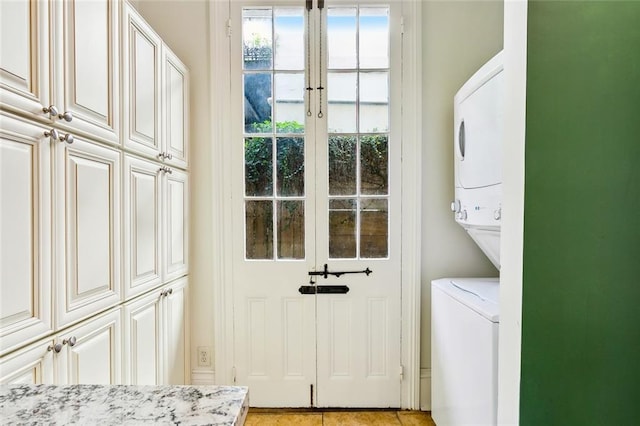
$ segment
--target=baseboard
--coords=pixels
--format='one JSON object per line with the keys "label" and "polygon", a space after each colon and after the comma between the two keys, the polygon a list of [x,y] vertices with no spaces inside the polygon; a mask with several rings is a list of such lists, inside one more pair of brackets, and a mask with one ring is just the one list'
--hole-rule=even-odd
{"label": "baseboard", "polygon": [[194,369],[191,373],[191,385],[215,385],[215,372],[212,370],[198,369]]}
{"label": "baseboard", "polygon": [[420,409],[423,411],[431,411],[431,369],[420,369]]}

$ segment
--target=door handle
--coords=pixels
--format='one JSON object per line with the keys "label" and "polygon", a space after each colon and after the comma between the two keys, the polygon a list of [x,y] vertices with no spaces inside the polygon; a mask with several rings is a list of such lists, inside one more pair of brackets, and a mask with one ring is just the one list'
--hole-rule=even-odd
{"label": "door handle", "polygon": [[308,274],[310,276],[323,276],[326,280],[330,274],[336,277],[339,277],[346,274],[360,274],[364,273],[367,277],[373,272],[368,266],[365,270],[353,271],[329,271],[328,264],[324,264],[324,269],[321,271],[309,271]]}
{"label": "door handle", "polygon": [[299,292],[302,294],[345,294],[349,292],[349,287],[345,285],[321,285],[315,286],[307,285],[299,287]]}

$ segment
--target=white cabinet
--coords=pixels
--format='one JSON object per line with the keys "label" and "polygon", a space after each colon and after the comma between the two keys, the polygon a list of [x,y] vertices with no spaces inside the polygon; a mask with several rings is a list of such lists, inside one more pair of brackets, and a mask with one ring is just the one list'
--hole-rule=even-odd
{"label": "white cabinet", "polygon": [[188,246],[189,226],[188,219],[189,197],[189,182],[187,173],[166,167],[163,173],[163,193],[164,197],[163,214],[164,237],[163,252],[164,280],[167,281],[180,277],[188,272]]}
{"label": "white cabinet", "polygon": [[53,339],[44,339],[18,351],[0,359],[0,384],[54,384],[54,356],[53,347],[54,343]]}
{"label": "white cabinet", "polygon": [[122,39],[123,65],[123,112],[124,146],[139,153],[159,160],[176,167],[187,168],[188,115],[188,72],[184,65],[162,42],[160,38],[132,7],[126,4],[123,13]]}
{"label": "white cabinet", "polygon": [[124,4],[122,35],[123,69],[123,92],[124,96],[123,111],[124,146],[150,156],[157,158],[161,152],[160,103],[161,58],[162,40],[139,15],[132,6]]}
{"label": "white cabinet", "polygon": [[51,104],[49,57],[50,34],[49,29],[49,11],[50,3],[46,1],[0,1],[0,98],[2,107],[10,107],[34,117],[49,117],[41,110]]}
{"label": "white cabinet", "polygon": [[153,162],[126,155],[125,160],[124,187],[124,253],[125,257],[124,268],[124,293],[126,299],[142,293],[163,283],[179,277],[187,273],[188,227],[187,215],[189,190],[187,173]]}
{"label": "white cabinet", "polygon": [[76,137],[73,144],[54,142],[54,216],[56,220],[54,225],[55,303],[55,320],[58,329],[121,302],[120,273],[120,172],[120,152]]}
{"label": "white cabinet", "polygon": [[0,354],[6,353],[53,331],[51,308],[51,270],[50,157],[50,139],[44,135],[46,128],[0,113]]}
{"label": "white cabinet", "polygon": [[162,173],[158,164],[126,155],[124,163],[124,213],[123,217],[124,235],[124,293],[126,299],[146,291],[161,284],[162,280],[161,220],[162,202]]}
{"label": "white cabinet", "polygon": [[[187,69],[128,3],[110,0],[0,0],[0,383],[119,383],[124,378],[135,383],[188,383],[188,331],[186,289],[188,266],[188,102],[189,80]],[[122,311],[126,320],[126,337],[121,336]],[[120,351],[123,342],[133,353]],[[128,359],[123,370],[121,359]]]}
{"label": "white cabinet", "polygon": [[187,277],[176,281],[163,291],[167,294],[164,298],[163,305],[163,324],[164,330],[163,335],[163,383],[175,385],[180,384],[186,384],[190,383],[189,360],[190,343],[189,336],[188,297]]}
{"label": "white cabinet", "polygon": [[188,120],[189,112],[188,107],[189,81],[187,67],[164,45],[162,52],[162,111],[162,121],[164,125],[162,142],[163,142],[164,161],[171,165],[182,168],[186,168],[188,159]]}
{"label": "white cabinet", "polygon": [[[98,140],[119,143],[119,53],[118,49],[119,31],[119,2],[104,0],[40,1],[0,2],[2,21],[0,59],[0,81],[3,107],[41,121],[50,119],[66,131],[91,137]],[[65,113],[70,113],[73,119],[68,122],[60,116]],[[55,106],[56,113],[42,110],[51,105]]]}
{"label": "white cabinet", "polygon": [[0,359],[0,384],[12,383],[57,384],[121,384],[121,313],[119,307],[82,323],[50,338],[43,339]]}
{"label": "white cabinet", "polygon": [[172,384],[185,384],[189,382],[188,367],[188,357],[189,345],[187,309],[187,279],[183,278],[124,305],[124,325],[125,383],[139,385]]}
{"label": "white cabinet", "polygon": [[63,344],[60,352],[56,354],[57,379],[59,384],[122,384],[122,358],[121,341],[122,337],[120,307],[99,316],[90,319],[58,335],[56,342]]}

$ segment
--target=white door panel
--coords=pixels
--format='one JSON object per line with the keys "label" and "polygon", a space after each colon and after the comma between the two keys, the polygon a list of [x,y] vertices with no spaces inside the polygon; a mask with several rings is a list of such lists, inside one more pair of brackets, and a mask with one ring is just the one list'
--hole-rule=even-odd
{"label": "white door panel", "polygon": [[55,19],[62,24],[53,28],[52,38],[54,47],[52,60],[56,65],[55,83],[53,87],[55,103],[61,111],[69,111],[74,115],[71,122],[59,120],[60,125],[72,132],[86,134],[98,139],[119,144],[119,61],[118,28],[119,2],[104,0],[77,0],[66,2],[52,2],[52,9]]}
{"label": "white door panel", "polygon": [[120,152],[76,138],[72,145],[57,141],[55,148],[54,173],[55,179],[57,221],[55,226],[57,246],[55,251],[57,265],[65,265],[67,268],[58,268],[56,275],[56,326],[61,327],[92,314],[98,309],[112,306],[120,301],[120,195],[119,191],[120,167]]}
{"label": "white door panel", "polygon": [[68,330],[57,339],[63,343],[63,349],[58,355],[59,377],[60,383],[73,384],[118,384],[122,383],[121,371],[122,359],[121,338],[121,311],[117,309],[92,319]]}
{"label": "white door panel", "polygon": [[189,349],[189,331],[188,304],[187,279],[183,278],[172,283],[169,287],[164,290],[166,295],[163,301],[163,314],[164,318],[163,329],[164,367],[162,383],[172,385],[186,384],[190,382],[190,373],[188,369],[189,363],[188,359]]}
{"label": "white door panel", "polygon": [[51,264],[50,179],[50,139],[44,136],[46,129],[6,115],[0,115],[0,122],[0,265],[0,353],[5,353],[52,331],[50,268]]}
{"label": "white door panel", "polygon": [[162,40],[129,4],[124,4],[122,44],[124,64],[123,92],[126,100],[123,104],[124,128],[125,136],[124,143],[127,147],[156,158],[161,150],[160,125],[160,106],[161,58]]}
{"label": "white door panel", "polygon": [[54,384],[54,352],[49,349],[53,344],[52,340],[46,339],[37,342],[3,358],[0,364],[0,384]]}
{"label": "white door panel", "polygon": [[189,124],[187,118],[189,114],[188,101],[189,86],[188,81],[188,72],[186,67],[165,45],[162,56],[164,89],[163,110],[162,114],[164,126],[164,142],[165,156],[164,161],[177,167],[186,168],[188,159],[187,145]]}
{"label": "white door panel", "polygon": [[50,105],[49,80],[49,44],[50,40],[48,15],[49,11],[49,2],[43,1],[1,1],[0,7],[0,100],[3,106],[16,109],[33,117],[42,118],[47,116],[41,109]]}
{"label": "white door panel", "polygon": [[159,285],[162,279],[161,260],[161,240],[162,184],[162,175],[159,164],[143,160],[127,155],[124,164],[125,169],[124,178],[124,233],[125,237],[124,252],[125,259],[124,266],[124,294],[127,299]]}
{"label": "white door panel", "polygon": [[161,383],[161,372],[160,367],[163,362],[163,353],[161,343],[162,328],[161,317],[161,307],[162,297],[160,289],[146,296],[124,305],[124,355],[125,383],[135,385],[156,385]]}
{"label": "white door panel", "polygon": [[164,173],[163,181],[164,185],[165,203],[163,208],[165,233],[164,254],[164,260],[163,264],[165,268],[164,276],[166,281],[179,277],[187,273],[188,267],[188,232],[189,226],[188,222],[189,190],[188,174],[171,168],[170,172]]}

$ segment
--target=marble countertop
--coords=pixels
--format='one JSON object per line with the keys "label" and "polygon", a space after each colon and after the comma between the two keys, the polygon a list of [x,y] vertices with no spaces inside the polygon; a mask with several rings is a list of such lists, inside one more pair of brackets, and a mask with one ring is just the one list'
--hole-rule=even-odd
{"label": "marble countertop", "polygon": [[184,425],[243,425],[248,409],[248,391],[247,387],[229,386],[142,386],[120,385],[1,385],[0,390],[0,424],[59,425],[81,424],[86,425],[137,425],[142,424],[165,425],[177,424]]}

